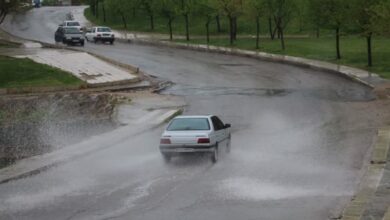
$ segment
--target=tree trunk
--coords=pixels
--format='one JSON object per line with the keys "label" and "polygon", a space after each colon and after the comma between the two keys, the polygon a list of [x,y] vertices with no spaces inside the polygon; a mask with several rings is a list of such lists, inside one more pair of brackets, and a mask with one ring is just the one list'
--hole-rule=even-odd
{"label": "tree trunk", "polygon": [[95,13],[97,19],[99,16],[99,0],[96,0],[96,4]]}
{"label": "tree trunk", "polygon": [[271,40],[274,40],[275,34],[274,33],[276,32],[273,32],[272,21],[271,17],[269,17],[268,22],[270,36]]}
{"label": "tree trunk", "polygon": [[103,0],[102,5],[103,19],[104,24],[106,21],[106,14],[105,7],[105,3]]}
{"label": "tree trunk", "polygon": [[256,18],[256,49],[259,49],[260,31],[260,19],[258,15]]}
{"label": "tree trunk", "polygon": [[172,41],[173,39],[173,35],[172,24],[172,20],[173,19],[169,18],[168,24],[170,36],[170,40]]}
{"label": "tree trunk", "polygon": [[373,66],[372,59],[372,33],[369,33],[366,39],[367,39],[367,45],[368,61],[368,66],[371,67]]}
{"label": "tree trunk", "polygon": [[215,18],[216,20],[217,28],[217,32],[220,33],[221,33],[221,29],[220,18],[218,14]]}
{"label": "tree trunk", "polygon": [[127,24],[126,19],[122,11],[119,11],[120,14],[122,19],[123,24],[125,29],[127,29]]}
{"label": "tree trunk", "polygon": [[341,59],[340,46],[340,30],[338,26],[336,29],[336,48],[337,58],[338,60]]}
{"label": "tree trunk", "polygon": [[209,25],[210,21],[207,21],[205,27],[206,25],[206,34],[207,44],[209,44],[210,40],[209,29]]}
{"label": "tree trunk", "polygon": [[280,38],[283,52],[285,49],[285,43],[283,30],[280,26],[278,29],[280,30],[278,31],[280,34]]}
{"label": "tree trunk", "polygon": [[150,14],[150,24],[151,30],[154,30],[154,15],[152,14]]}
{"label": "tree trunk", "polygon": [[234,31],[233,28],[234,28],[233,25],[233,18],[231,17],[229,17],[229,27],[230,41],[230,45],[233,45],[234,41],[233,32]]}
{"label": "tree trunk", "polygon": [[184,15],[185,20],[185,24],[186,36],[186,40],[188,41],[190,40],[189,29],[189,15],[187,14]]}
{"label": "tree trunk", "polygon": [[236,40],[237,40],[237,17],[234,17],[233,20],[233,39]]}

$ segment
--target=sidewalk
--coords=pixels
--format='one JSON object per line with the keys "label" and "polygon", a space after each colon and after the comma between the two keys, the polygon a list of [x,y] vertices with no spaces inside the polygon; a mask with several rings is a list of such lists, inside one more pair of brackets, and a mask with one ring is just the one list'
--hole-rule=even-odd
{"label": "sidewalk", "polygon": [[0,38],[2,39],[20,44],[21,46],[17,48],[3,48],[0,51],[0,55],[11,56],[17,58],[28,58],[38,63],[46,64],[67,71],[83,81],[91,87],[120,85],[132,83],[141,81],[140,80],[139,74],[136,68],[131,69],[129,68],[124,68],[106,61],[98,58],[88,53],[73,49],[45,48],[39,43],[12,37],[7,33],[1,30],[0,31]]}

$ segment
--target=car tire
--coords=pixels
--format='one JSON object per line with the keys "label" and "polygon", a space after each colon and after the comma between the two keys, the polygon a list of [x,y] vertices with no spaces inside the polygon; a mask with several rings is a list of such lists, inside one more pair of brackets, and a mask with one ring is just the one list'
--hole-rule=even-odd
{"label": "car tire", "polygon": [[226,147],[226,152],[229,153],[231,152],[231,136],[229,136],[227,140]]}
{"label": "car tire", "polygon": [[211,159],[212,162],[215,163],[218,161],[218,144],[216,144],[214,148],[214,151],[212,152]]}
{"label": "car tire", "polygon": [[163,154],[164,163],[165,162],[167,163],[171,161],[171,155]]}
{"label": "car tire", "polygon": [[114,41],[110,41],[110,44],[113,45]]}
{"label": "car tire", "polygon": [[84,46],[84,42],[85,41],[81,42],[81,46]]}

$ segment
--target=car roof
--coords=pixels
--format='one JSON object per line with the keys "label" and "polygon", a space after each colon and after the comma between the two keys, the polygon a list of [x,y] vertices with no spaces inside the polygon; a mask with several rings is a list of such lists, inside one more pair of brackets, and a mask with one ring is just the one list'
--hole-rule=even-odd
{"label": "car roof", "polygon": [[73,20],[65,20],[64,23],[72,22],[76,22],[81,23],[79,21]]}
{"label": "car roof", "polygon": [[104,26],[96,26],[93,28],[107,28],[112,29],[110,27]]}

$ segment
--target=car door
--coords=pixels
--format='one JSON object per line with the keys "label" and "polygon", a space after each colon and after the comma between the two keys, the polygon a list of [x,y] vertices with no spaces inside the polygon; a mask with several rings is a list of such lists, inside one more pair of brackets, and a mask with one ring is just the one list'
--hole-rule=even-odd
{"label": "car door", "polygon": [[223,127],[220,126],[222,125],[218,122],[218,118],[216,116],[212,116],[211,118],[213,125],[216,138],[216,141],[219,142],[223,141],[224,134]]}
{"label": "car door", "polygon": [[226,140],[228,137],[228,132],[227,128],[226,128],[224,123],[216,116],[215,117],[216,123],[218,123],[218,127],[219,126],[221,130],[220,134],[221,132],[221,137],[222,141]]}
{"label": "car door", "polygon": [[56,42],[60,42],[61,41],[60,36],[61,27],[60,27],[56,30],[55,35],[55,40]]}

